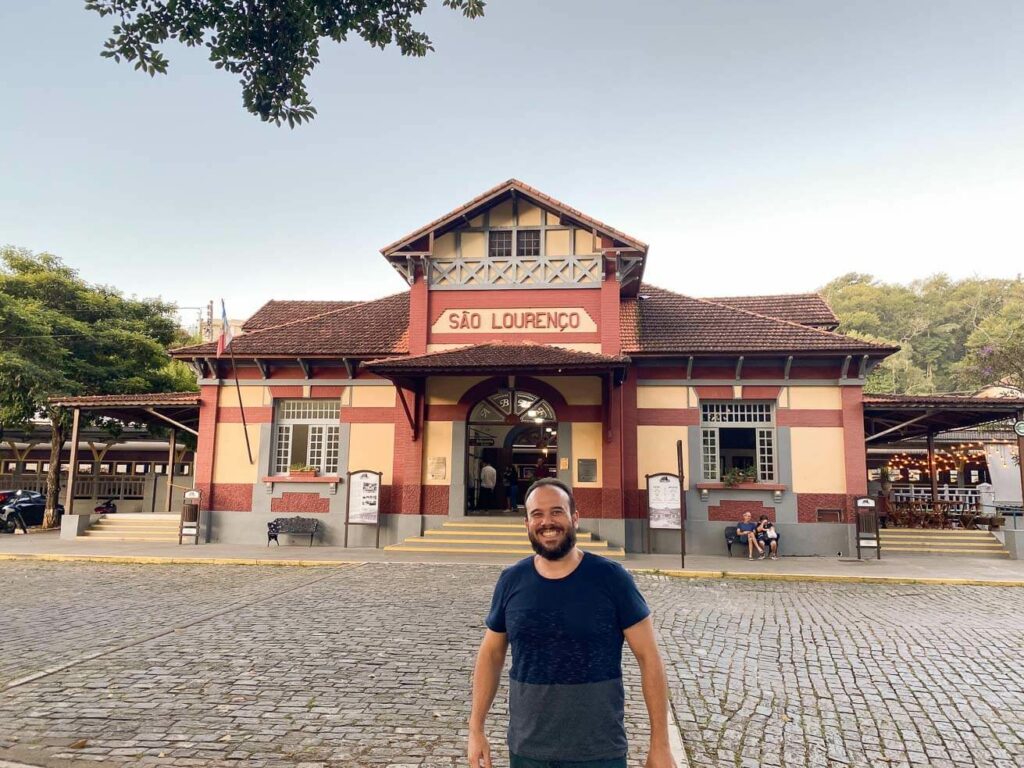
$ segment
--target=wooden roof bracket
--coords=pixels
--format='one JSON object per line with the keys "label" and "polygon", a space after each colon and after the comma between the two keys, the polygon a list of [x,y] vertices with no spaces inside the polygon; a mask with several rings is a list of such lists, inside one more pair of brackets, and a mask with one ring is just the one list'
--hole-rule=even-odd
{"label": "wooden roof bracket", "polygon": [[736,364],[735,373],[735,378],[738,382],[741,379],[743,366],[745,358],[743,355],[739,356]]}
{"label": "wooden roof bracket", "polygon": [[270,368],[270,364],[266,361],[264,361],[258,358],[254,358],[254,362],[256,366],[260,372],[261,378],[265,380],[269,378]]}
{"label": "wooden roof bracket", "polygon": [[794,355],[789,355],[786,359],[784,370],[784,380],[789,380],[790,378],[792,364],[794,359]]}
{"label": "wooden roof bracket", "polygon": [[304,374],[304,378],[308,380],[312,378],[312,367],[310,363],[304,359],[300,357],[297,361]]}
{"label": "wooden roof bracket", "polygon": [[686,371],[686,378],[688,381],[692,379],[693,368],[694,364],[694,356],[688,356]]}
{"label": "wooden roof bracket", "polygon": [[155,417],[169,423],[175,427],[181,429],[198,438],[199,434],[198,431],[183,424],[154,410],[152,407],[146,407],[143,410]]}
{"label": "wooden roof bracket", "polygon": [[852,361],[852,355],[847,355],[844,359],[842,367],[840,376],[840,380],[844,380],[848,378],[848,374],[850,365]]}
{"label": "wooden roof bracket", "polygon": [[883,436],[923,420],[933,415],[936,411],[930,410],[921,415],[900,423],[892,427],[865,437],[865,442],[869,442]]}
{"label": "wooden roof bracket", "polygon": [[358,363],[347,357],[342,359],[348,378],[351,379],[356,379],[356,368]]}
{"label": "wooden roof bracket", "polygon": [[421,399],[419,387],[413,385],[413,393],[414,397],[411,411],[405,396],[406,387],[396,380],[396,389],[412,433],[412,442],[417,442],[419,437],[419,420],[421,408]]}
{"label": "wooden roof bracket", "polygon": [[858,369],[858,378],[862,379],[866,378],[869,360],[870,356],[866,354],[861,357]]}
{"label": "wooden roof bracket", "polygon": [[218,369],[215,360],[212,360],[208,357],[202,358],[210,373],[210,378],[220,378]]}

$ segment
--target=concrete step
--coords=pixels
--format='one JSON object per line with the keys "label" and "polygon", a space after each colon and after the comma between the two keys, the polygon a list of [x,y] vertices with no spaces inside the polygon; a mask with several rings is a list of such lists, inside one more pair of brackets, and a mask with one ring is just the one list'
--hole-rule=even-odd
{"label": "concrete step", "polygon": [[494,529],[525,530],[525,526],[522,520],[505,519],[499,518],[493,522],[482,519],[479,521],[443,521],[443,527],[457,529],[470,529],[479,528]]}
{"label": "concrete step", "polygon": [[156,534],[138,535],[128,535],[110,534],[102,533],[91,530],[86,530],[82,536],[92,539],[107,541],[157,542],[177,542],[178,538],[176,531],[173,535]]}
{"label": "concrete step", "polygon": [[962,556],[980,558],[997,558],[1002,559],[1009,558],[1009,553],[1004,549],[946,549],[934,547],[914,547],[888,546],[882,545],[882,552],[883,557],[889,554],[910,555],[925,555],[932,556],[939,555],[955,557]]}
{"label": "concrete step", "polygon": [[102,520],[133,521],[170,521],[177,522],[181,516],[177,513],[115,513],[103,515]]}
{"label": "concrete step", "polygon": [[970,529],[897,529],[887,528],[880,530],[880,534],[884,537],[893,537],[891,538],[925,536],[947,538],[970,538],[991,536],[991,532],[986,530]]}
{"label": "concrete step", "polygon": [[[478,529],[458,528],[451,528],[446,527],[439,529],[431,529],[424,532],[426,537],[476,537],[480,536],[494,538],[499,537],[503,539],[521,539],[528,542],[528,537],[524,528],[521,527],[517,530],[491,529],[484,527]],[[577,541],[589,541],[593,539],[592,534],[585,532],[577,532]]]}
{"label": "concrete step", "polygon": [[[532,547],[520,547],[509,545],[495,545],[487,546],[472,544],[464,544],[460,546],[450,545],[436,545],[432,542],[423,542],[417,539],[415,544],[406,542],[385,547],[386,551],[405,552],[423,552],[435,554],[450,554],[454,555],[477,554],[500,554],[517,555],[523,557],[533,554]],[[595,553],[610,558],[625,558],[625,552],[621,549],[615,548],[608,548]]]}

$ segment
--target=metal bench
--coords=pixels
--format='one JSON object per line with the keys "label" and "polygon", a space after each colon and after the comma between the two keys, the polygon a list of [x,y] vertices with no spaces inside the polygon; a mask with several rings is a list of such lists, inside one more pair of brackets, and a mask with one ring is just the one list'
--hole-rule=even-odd
{"label": "metal bench", "polygon": [[[724,530],[725,541],[727,548],[728,555],[732,557],[732,545],[739,545],[743,550],[747,550],[748,546],[745,541],[741,541],[737,532],[738,530],[738,525],[731,526],[727,526]],[[781,543],[781,537],[777,540]]]}
{"label": "metal bench", "polygon": [[271,541],[276,541],[280,547],[279,534],[310,536],[309,546],[312,546],[314,536],[320,531],[320,524],[318,520],[296,516],[289,518],[278,518],[267,523],[268,529],[268,548]]}

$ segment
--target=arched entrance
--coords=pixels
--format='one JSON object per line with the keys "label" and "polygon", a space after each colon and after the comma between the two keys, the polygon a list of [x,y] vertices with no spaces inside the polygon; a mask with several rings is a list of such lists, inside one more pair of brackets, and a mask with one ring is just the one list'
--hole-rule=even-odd
{"label": "arched entrance", "polygon": [[[467,423],[466,490],[466,515],[518,515],[511,507],[512,496],[517,495],[517,503],[521,505],[523,492],[534,479],[541,476],[555,476],[557,466],[557,423],[554,407],[542,397],[525,390],[504,389],[481,400],[471,409]],[[486,488],[487,464],[493,467],[496,482],[493,491]],[[519,494],[511,491],[514,483]]]}

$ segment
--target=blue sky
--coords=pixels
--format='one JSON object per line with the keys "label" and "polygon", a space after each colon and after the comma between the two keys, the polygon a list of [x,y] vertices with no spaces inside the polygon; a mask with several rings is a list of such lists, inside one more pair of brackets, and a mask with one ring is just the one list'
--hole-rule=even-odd
{"label": "blue sky", "polygon": [[378,248],[503,180],[515,176],[651,244],[646,279],[697,296],[808,291],[847,271],[869,272],[884,280],[905,281],[935,272],[1012,278],[1024,269],[1020,209],[1024,194],[1024,5],[1018,2],[755,0],[608,2],[604,0],[490,0],[484,18],[470,22],[433,1],[420,23],[438,49],[424,60],[371,49],[360,40],[326,48],[309,88],[320,115],[296,131],[267,125],[242,110],[238,83],[209,64],[202,49],[169,48],[170,73],[153,79],[98,56],[110,24],[68,0],[0,3],[0,242],[58,254],[88,278],[140,296],[160,295],[187,308],[223,297],[232,316],[246,316],[269,298],[369,298],[402,290],[403,284],[380,257]]}

